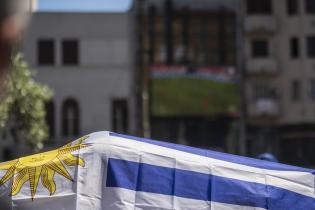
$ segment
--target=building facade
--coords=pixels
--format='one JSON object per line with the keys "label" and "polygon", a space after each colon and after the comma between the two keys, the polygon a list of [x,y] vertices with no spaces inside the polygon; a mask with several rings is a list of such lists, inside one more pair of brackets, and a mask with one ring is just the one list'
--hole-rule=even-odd
{"label": "building facade", "polygon": [[[48,149],[64,144],[78,137],[95,131],[108,130],[124,133],[133,134],[135,130],[134,81],[134,75],[133,28],[133,16],[132,12],[120,13],[58,13],[36,12],[33,16],[23,41],[22,50],[29,65],[38,72],[36,80],[49,86],[54,92],[53,98],[47,105],[47,120],[50,130],[50,139],[46,144]],[[12,141],[8,141],[1,146],[6,152],[2,155],[7,156],[11,153],[12,156],[24,154],[24,147],[17,151]]]}
{"label": "building facade", "polygon": [[246,91],[248,130],[249,149],[253,155],[268,151],[277,154],[281,161],[288,163],[309,166],[315,165],[312,151],[315,149],[315,106],[314,102],[315,96],[315,26],[315,0],[243,0],[243,6],[245,51]]}
{"label": "building facade", "polygon": [[[144,78],[147,82],[147,90],[150,102],[142,104],[149,104],[149,111],[151,126],[151,137],[158,139],[171,139],[176,143],[185,144],[198,147],[222,150],[226,151],[228,134],[231,124],[235,118],[226,111],[209,113],[215,109],[216,94],[215,89],[205,77],[198,73],[202,71],[212,73],[216,70],[235,69],[236,59],[236,10],[237,6],[236,1],[178,0],[146,0],[138,11],[140,15],[140,22],[139,31],[140,35],[139,44],[142,51],[141,55],[144,71],[148,78]],[[178,75],[178,81],[172,76]],[[200,80],[193,79],[200,76]]]}

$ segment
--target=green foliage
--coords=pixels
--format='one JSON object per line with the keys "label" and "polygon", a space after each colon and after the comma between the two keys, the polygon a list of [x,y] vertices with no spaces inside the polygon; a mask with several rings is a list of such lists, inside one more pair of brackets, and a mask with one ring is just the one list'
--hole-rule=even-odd
{"label": "green foliage", "polygon": [[11,133],[13,137],[16,141],[25,140],[33,149],[38,150],[43,147],[43,141],[48,138],[48,127],[45,120],[46,111],[45,108],[45,103],[51,99],[52,95],[52,91],[47,87],[37,82],[33,79],[34,74],[23,60],[22,56],[19,54],[13,58],[11,70],[5,83],[4,87],[5,96],[0,98],[0,128]]}

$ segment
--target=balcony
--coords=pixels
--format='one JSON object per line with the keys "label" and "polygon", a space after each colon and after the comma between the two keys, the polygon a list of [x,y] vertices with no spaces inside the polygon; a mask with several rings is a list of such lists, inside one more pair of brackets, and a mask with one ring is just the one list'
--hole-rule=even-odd
{"label": "balcony", "polygon": [[261,74],[266,75],[273,75],[278,73],[278,68],[276,60],[271,58],[259,58],[257,59],[249,59],[247,62],[247,74],[252,75],[257,75]]}
{"label": "balcony", "polygon": [[248,113],[250,117],[263,117],[274,118],[279,116],[280,114],[280,108],[279,103],[276,99],[270,98],[260,98],[262,99],[258,99],[255,101],[250,103],[248,109]]}
{"label": "balcony", "polygon": [[256,15],[254,16],[247,16],[245,20],[245,32],[251,34],[270,33],[275,33],[277,29],[276,19],[272,16],[266,15]]}

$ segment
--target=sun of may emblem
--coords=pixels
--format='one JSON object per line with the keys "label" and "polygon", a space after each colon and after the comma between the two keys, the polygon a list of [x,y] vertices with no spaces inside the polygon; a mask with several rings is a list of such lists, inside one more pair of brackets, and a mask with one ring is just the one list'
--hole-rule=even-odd
{"label": "sun of may emblem", "polygon": [[6,170],[5,174],[0,181],[0,186],[3,185],[12,178],[13,178],[11,193],[12,196],[17,195],[20,191],[25,183],[29,180],[30,187],[30,191],[32,200],[34,200],[40,178],[43,186],[49,191],[50,195],[54,194],[56,190],[56,186],[54,178],[56,173],[73,182],[73,179],[69,173],[65,166],[79,166],[84,167],[85,163],[83,159],[79,157],[70,154],[81,149],[90,146],[87,144],[83,144],[83,141],[87,139],[88,135],[77,140],[77,143],[73,145],[71,143],[64,146],[56,150],[21,158],[16,160],[10,161],[4,163],[0,163],[0,170]]}

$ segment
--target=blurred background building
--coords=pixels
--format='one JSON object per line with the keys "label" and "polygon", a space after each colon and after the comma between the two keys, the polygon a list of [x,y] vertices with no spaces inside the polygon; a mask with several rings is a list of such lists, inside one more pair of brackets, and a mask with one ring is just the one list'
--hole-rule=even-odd
{"label": "blurred background building", "polygon": [[[50,138],[46,145],[46,149],[54,148],[72,140],[82,135],[101,130],[110,130],[122,133],[134,133],[135,128],[134,103],[135,99],[134,84],[134,54],[134,20],[132,11],[121,13],[79,13],[35,12],[28,29],[25,33],[22,45],[22,50],[30,66],[37,70],[38,74],[36,79],[52,88],[54,92],[53,100],[47,104],[47,121],[50,131]],[[13,141],[3,141],[2,147],[4,148],[2,152],[5,159],[19,155],[26,153],[24,145],[16,146]]]}
{"label": "blurred background building", "polygon": [[252,156],[267,151],[273,152],[279,156],[280,161],[287,163],[308,166],[314,165],[313,151],[315,147],[315,111],[314,107],[315,82],[314,78],[315,34],[314,16],[315,12],[315,0],[245,0],[244,5],[244,30],[246,70],[246,96],[248,123],[248,148]]}
{"label": "blurred background building", "polygon": [[232,81],[235,75],[236,53],[235,49],[236,19],[236,1],[216,1],[198,0],[194,1],[184,0],[170,0],[162,1],[146,0],[139,6],[140,20],[139,32],[141,37],[139,43],[141,51],[143,70],[147,84],[147,89],[150,102],[142,104],[149,104],[150,128],[151,137],[157,139],[171,139],[175,142],[199,147],[225,150],[227,137],[233,121],[236,119],[238,100],[236,99],[238,94]]}
{"label": "blurred background building", "polygon": [[37,0],[29,0],[30,2],[30,10],[32,11],[36,11],[38,8],[38,4]]}

